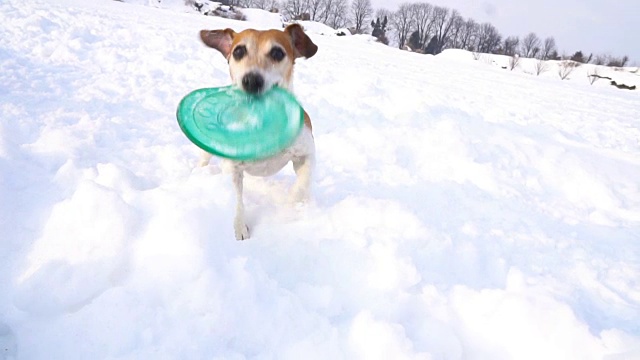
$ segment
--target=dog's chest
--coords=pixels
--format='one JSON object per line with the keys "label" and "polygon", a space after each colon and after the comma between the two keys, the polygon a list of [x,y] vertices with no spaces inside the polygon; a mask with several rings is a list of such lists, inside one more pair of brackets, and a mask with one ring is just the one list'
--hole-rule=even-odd
{"label": "dog's chest", "polygon": [[269,176],[276,173],[286,166],[289,161],[309,155],[314,151],[313,138],[309,129],[305,127],[294,143],[294,144],[274,156],[258,161],[242,161],[224,160],[223,165],[225,172],[234,169],[239,169],[244,171],[253,176]]}

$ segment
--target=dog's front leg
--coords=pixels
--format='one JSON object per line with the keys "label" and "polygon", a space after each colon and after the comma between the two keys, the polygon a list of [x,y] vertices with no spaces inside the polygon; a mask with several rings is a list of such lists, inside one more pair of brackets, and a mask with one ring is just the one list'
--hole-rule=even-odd
{"label": "dog's front leg", "polygon": [[234,222],[234,227],[235,235],[237,240],[244,240],[249,238],[249,230],[245,222],[244,216],[243,193],[243,178],[244,174],[243,170],[238,168],[233,168],[233,182],[236,192],[236,212]]}
{"label": "dog's front leg", "polygon": [[307,154],[309,155],[294,158],[292,161],[295,173],[297,178],[290,192],[290,202],[299,202],[308,201],[310,194],[310,187],[312,174],[315,161],[314,154]]}
{"label": "dog's front leg", "polygon": [[212,158],[212,154],[209,153],[205,151],[204,150],[201,154],[198,164],[199,167],[204,167],[208,165],[209,165],[210,159]]}

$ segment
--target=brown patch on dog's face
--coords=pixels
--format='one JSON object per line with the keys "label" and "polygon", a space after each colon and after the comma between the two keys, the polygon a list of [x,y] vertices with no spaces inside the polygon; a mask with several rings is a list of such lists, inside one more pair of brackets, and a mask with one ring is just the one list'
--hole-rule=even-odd
{"label": "brown patch on dog's face", "polygon": [[302,56],[310,57],[314,55],[318,47],[306,36],[299,25],[291,25],[283,31],[275,30],[259,31],[251,29],[236,33],[229,29],[224,30],[202,31],[201,38],[205,44],[220,51],[228,59],[232,82],[249,93],[260,93],[276,85],[290,90],[293,71],[293,67],[295,59]]}
{"label": "brown patch on dog's face", "polygon": [[261,76],[264,81],[261,91],[266,90],[276,85],[286,88],[290,88],[293,71],[294,60],[295,54],[289,36],[278,30],[259,31],[253,30],[245,30],[237,35],[233,40],[229,60],[231,78],[236,85],[240,86],[246,90],[247,84],[245,76]]}

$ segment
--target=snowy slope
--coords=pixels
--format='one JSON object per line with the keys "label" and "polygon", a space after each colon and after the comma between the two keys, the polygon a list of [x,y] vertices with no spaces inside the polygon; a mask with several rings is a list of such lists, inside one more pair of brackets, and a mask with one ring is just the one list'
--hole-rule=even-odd
{"label": "snowy slope", "polygon": [[[473,59],[490,66],[496,66],[506,71],[512,71],[515,73],[523,73],[532,76],[562,80],[560,76],[562,72],[565,81],[574,81],[589,85],[600,87],[607,87],[611,86],[611,79],[618,84],[640,87],[640,68],[634,67],[619,68],[590,64],[582,64],[572,63],[580,66],[572,68],[562,68],[563,61],[555,61],[551,60],[540,63],[537,59],[525,58],[521,58],[516,62],[515,66],[512,70],[511,56],[488,54],[476,54],[474,59],[474,54],[465,51],[457,50],[445,50],[445,53],[439,56],[454,57],[458,59],[464,59],[468,60]],[[591,75],[597,75],[600,77],[592,80]]]}
{"label": "snowy slope", "polygon": [[246,28],[247,23],[105,0],[7,1],[0,3],[0,359],[636,359],[640,357],[640,93],[502,70],[451,51],[434,57],[402,52],[360,37],[311,36],[321,49],[315,57],[297,63],[296,93],[313,119],[318,155],[313,204],[291,208],[284,200],[294,177],[291,168],[272,178],[248,178],[244,189],[251,240],[235,242],[232,227],[234,202],[231,182],[214,164],[204,169],[194,169],[199,151],[180,133],[173,114],[180,98],[194,88],[229,84],[225,59],[198,43],[197,32],[203,28]]}

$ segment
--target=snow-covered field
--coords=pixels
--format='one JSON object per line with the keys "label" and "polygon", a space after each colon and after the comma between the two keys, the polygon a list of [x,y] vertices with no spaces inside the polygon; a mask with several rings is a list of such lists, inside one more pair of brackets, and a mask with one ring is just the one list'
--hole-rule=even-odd
{"label": "snow-covered field", "polygon": [[0,3],[0,359],[640,359],[640,92],[618,90],[600,81],[591,87],[585,78],[563,82],[550,73],[539,77],[474,60],[469,52],[449,51],[434,57],[398,51],[359,36],[341,37],[310,34],[320,49],[315,57],[297,64],[295,91],[313,119],[318,158],[312,204],[292,208],[284,201],[294,173],[290,168],[272,178],[247,178],[244,197],[252,238],[238,243],[233,234],[234,195],[230,179],[213,165],[196,170],[198,151],[179,130],[174,115],[179,99],[194,88],[229,84],[225,59],[199,43],[197,33],[204,28],[268,27],[269,16],[250,16],[258,22],[239,22],[107,0],[6,0]]}

